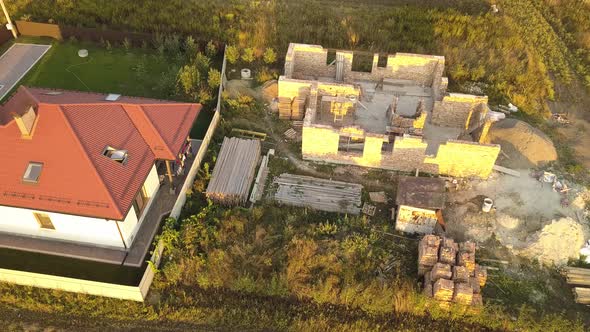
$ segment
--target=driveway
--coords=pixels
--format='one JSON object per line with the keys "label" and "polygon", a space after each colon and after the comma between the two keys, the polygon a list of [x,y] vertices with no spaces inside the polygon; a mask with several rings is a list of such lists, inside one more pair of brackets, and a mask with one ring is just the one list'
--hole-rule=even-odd
{"label": "driveway", "polygon": [[17,84],[24,76],[43,56],[49,49],[52,45],[24,44],[16,43],[6,51],[0,58],[0,100],[2,100]]}

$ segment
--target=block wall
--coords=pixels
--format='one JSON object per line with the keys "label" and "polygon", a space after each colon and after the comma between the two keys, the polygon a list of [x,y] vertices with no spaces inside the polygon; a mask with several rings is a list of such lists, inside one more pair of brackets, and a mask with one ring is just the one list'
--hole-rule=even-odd
{"label": "block wall", "polygon": [[441,101],[435,101],[432,116],[432,123],[436,125],[450,127],[467,129],[470,126],[468,122],[473,111],[480,105],[487,105],[487,96],[479,96],[459,94],[451,94],[447,96],[444,96]]}
{"label": "block wall", "polygon": [[278,82],[278,97],[290,98],[291,99],[295,97],[306,97],[309,95],[312,83],[313,82],[308,81],[289,79],[281,75]]}
{"label": "block wall", "polygon": [[[446,86],[443,82],[443,74],[445,62],[444,57],[440,56],[400,53],[388,55],[386,67],[378,67],[379,54],[374,54],[371,72],[352,72],[352,65],[354,54],[350,51],[336,51],[337,57],[342,59],[344,82],[351,82],[355,80],[372,80],[376,81],[386,78],[408,80],[414,81],[421,85],[435,88],[435,98],[442,90],[446,91]],[[324,77],[336,79],[336,65],[327,65],[328,50],[318,45],[297,44],[291,43],[285,59],[285,74],[286,78],[305,79]]]}
{"label": "block wall", "polygon": [[328,50],[322,47],[317,45],[295,44],[291,44],[285,62],[289,64],[291,72],[291,77],[299,79],[303,79],[309,76],[318,77],[327,77],[334,78],[336,74],[336,65],[328,65],[327,60]]}
{"label": "block wall", "polygon": [[500,152],[500,145],[495,145],[481,144],[470,142],[453,140],[449,140],[444,144],[440,145],[436,156],[432,157],[426,157],[425,164],[434,164],[438,166],[439,174],[445,174],[457,177],[467,177],[488,178],[492,171],[493,167]]}
{"label": "block wall", "polygon": [[372,136],[368,135],[365,137],[365,141],[363,153],[363,160],[367,163],[376,167],[379,167],[381,164],[382,155],[383,137],[378,135]]}
{"label": "block wall", "polygon": [[304,126],[302,130],[302,153],[304,158],[315,157],[321,157],[329,155],[337,156],[339,143],[339,132],[334,129],[315,126]]}

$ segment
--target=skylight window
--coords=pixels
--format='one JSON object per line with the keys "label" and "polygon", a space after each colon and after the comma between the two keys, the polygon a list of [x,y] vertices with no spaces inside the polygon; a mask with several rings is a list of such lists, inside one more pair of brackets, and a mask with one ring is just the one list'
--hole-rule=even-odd
{"label": "skylight window", "polygon": [[103,155],[109,158],[122,164],[126,164],[128,158],[128,154],[127,150],[124,150],[116,149],[110,146],[106,146],[103,152]]}
{"label": "skylight window", "polygon": [[42,163],[34,162],[30,162],[27,167],[23,176],[23,181],[31,183],[37,183],[39,180],[43,165]]}
{"label": "skylight window", "polygon": [[121,96],[120,94],[116,94],[110,93],[112,94],[108,94],[105,98],[106,101],[117,101]]}

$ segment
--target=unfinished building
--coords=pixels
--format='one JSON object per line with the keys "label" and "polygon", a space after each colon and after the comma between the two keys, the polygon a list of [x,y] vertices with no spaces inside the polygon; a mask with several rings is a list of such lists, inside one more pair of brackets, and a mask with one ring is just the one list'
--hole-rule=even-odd
{"label": "unfinished building", "polygon": [[445,59],[439,56],[399,53],[385,56],[372,55],[372,65],[364,70],[355,68],[355,57],[352,51],[331,51],[320,46],[291,43],[286,56],[284,75],[279,78],[278,93],[282,119],[303,120],[302,139],[302,153],[303,159],[404,171],[419,171],[462,177],[488,178],[500,151],[500,145],[481,144],[484,140],[491,123],[486,117],[489,110],[486,96],[447,93],[448,80],[443,75]]}

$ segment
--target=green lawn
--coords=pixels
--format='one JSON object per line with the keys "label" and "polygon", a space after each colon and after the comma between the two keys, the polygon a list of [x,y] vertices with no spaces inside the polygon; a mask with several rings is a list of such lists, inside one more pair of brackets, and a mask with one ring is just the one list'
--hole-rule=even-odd
{"label": "green lawn", "polygon": [[[136,49],[127,50],[119,48],[113,48],[109,50],[99,45],[65,42],[63,43],[54,43],[51,49],[35,68],[31,70],[21,83],[29,86],[109,93],[119,93],[124,95],[162,98],[166,97],[159,87],[159,82],[163,74],[177,65],[165,57],[161,56],[150,50]],[[86,48],[89,52],[88,58],[80,58],[77,53],[80,48]]]}
{"label": "green lawn", "polygon": [[[151,48],[137,48],[125,49],[121,47],[114,47],[108,48],[104,45],[78,42],[57,42],[52,39],[24,37],[17,40],[22,43],[29,43],[52,44],[52,48],[45,55],[29,72],[17,86],[24,85],[32,87],[38,87],[106,93],[116,93],[124,95],[183,101],[175,91],[177,70],[182,66],[185,60],[183,56],[179,55],[173,56],[166,53],[162,54]],[[214,114],[205,108],[199,116],[191,132],[191,137],[202,139]],[[87,49],[90,55],[86,58],[80,58],[77,51],[81,49]],[[214,58],[211,64],[215,67],[221,67],[220,59]],[[7,43],[0,48],[1,54],[13,43]],[[9,98],[10,92],[5,99]]]}

